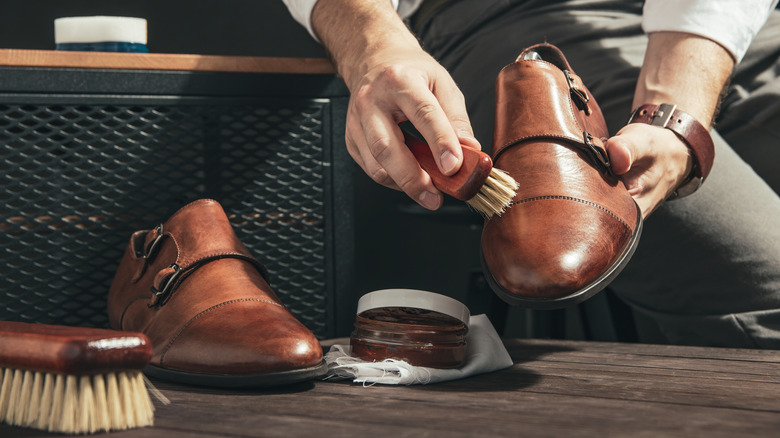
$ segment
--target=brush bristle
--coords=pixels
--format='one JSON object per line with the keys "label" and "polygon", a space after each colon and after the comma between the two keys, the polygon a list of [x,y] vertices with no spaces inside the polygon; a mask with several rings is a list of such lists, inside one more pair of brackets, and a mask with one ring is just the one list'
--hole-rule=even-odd
{"label": "brush bristle", "polygon": [[503,213],[510,204],[515,195],[519,185],[508,173],[499,169],[493,168],[481,189],[475,196],[467,201],[467,204],[488,218]]}
{"label": "brush bristle", "polygon": [[97,433],[153,425],[153,407],[141,371],[127,371],[94,375],[80,376],[45,373],[6,368],[0,374],[0,421],[13,425],[69,434]]}

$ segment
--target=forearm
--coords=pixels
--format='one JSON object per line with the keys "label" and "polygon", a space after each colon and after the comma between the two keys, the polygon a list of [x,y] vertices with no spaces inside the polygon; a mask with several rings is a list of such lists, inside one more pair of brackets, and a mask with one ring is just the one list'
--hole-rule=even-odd
{"label": "forearm", "polygon": [[734,60],[728,51],[718,44],[708,39],[685,33],[673,32],[659,32],[650,34],[644,62],[637,85],[633,103],[633,109],[645,103],[668,103],[675,104],[682,110],[692,115],[706,127],[710,126],[718,106],[721,93],[728,81],[734,66]]}
{"label": "forearm", "polygon": [[[671,104],[693,117],[706,128],[710,127],[719,103],[721,92],[728,81],[734,66],[734,58],[724,47],[709,39],[682,32],[654,32],[649,34],[648,46],[633,100],[633,110],[645,104]],[[690,124],[685,129],[687,133],[700,132],[694,144],[670,129],[662,129],[642,123],[629,123],[605,144],[612,163],[612,170],[623,178],[624,183],[646,217],[671,195],[685,185],[683,195],[688,194],[697,188],[690,185],[702,181],[693,177],[704,178],[709,170],[713,154],[712,145],[705,130]],[[678,121],[673,121],[672,126],[678,127],[685,126],[682,116]]]}
{"label": "forearm", "polygon": [[393,8],[390,0],[328,0],[317,2],[312,13],[311,21],[313,28],[335,62],[339,72],[349,88],[353,91],[356,84],[378,57],[385,59],[396,49],[420,48],[418,41],[405,25]]}

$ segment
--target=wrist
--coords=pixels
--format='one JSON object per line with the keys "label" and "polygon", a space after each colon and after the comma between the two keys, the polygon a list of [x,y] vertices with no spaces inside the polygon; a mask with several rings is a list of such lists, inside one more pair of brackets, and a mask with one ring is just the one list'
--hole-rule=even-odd
{"label": "wrist", "polygon": [[730,54],[723,47],[711,40],[690,34],[677,32],[657,32],[649,35],[647,50],[638,81],[632,107],[636,108],[647,103],[660,104],[666,102],[673,102],[681,109],[692,116],[706,128],[710,127],[717,107],[721,92],[727,83],[734,65],[734,61]]}
{"label": "wrist", "polygon": [[688,147],[693,161],[690,171],[684,180],[675,190],[671,198],[683,197],[691,194],[699,188],[710,172],[714,161],[714,144],[708,130],[692,115],[678,109],[675,105],[665,103],[660,105],[652,104],[643,104],[636,108],[632,113],[627,124],[642,123],[670,130]]}
{"label": "wrist", "polygon": [[412,48],[422,51],[416,37],[411,33],[393,8],[390,1],[371,2],[363,0],[330,0],[317,2],[312,13],[312,26],[336,65],[338,71],[351,91],[365,74],[375,66],[380,65],[397,53]]}

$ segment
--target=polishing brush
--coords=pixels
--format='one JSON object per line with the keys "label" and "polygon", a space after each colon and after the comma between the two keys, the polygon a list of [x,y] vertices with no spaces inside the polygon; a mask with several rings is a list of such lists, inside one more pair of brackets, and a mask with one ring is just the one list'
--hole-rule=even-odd
{"label": "polishing brush", "polygon": [[153,425],[153,407],[141,371],[151,361],[152,345],[144,334],[101,329],[0,321],[0,421],[13,425],[63,433],[77,434],[126,429]]}
{"label": "polishing brush", "polygon": [[428,144],[402,126],[405,143],[415,157],[422,169],[429,174],[435,187],[441,191],[457,199],[464,201],[470,206],[488,218],[494,215],[499,215],[509,206],[519,187],[517,183],[507,172],[494,168],[490,156],[479,150],[467,145],[462,145],[463,161],[460,170],[451,176],[444,175],[438,168]]}

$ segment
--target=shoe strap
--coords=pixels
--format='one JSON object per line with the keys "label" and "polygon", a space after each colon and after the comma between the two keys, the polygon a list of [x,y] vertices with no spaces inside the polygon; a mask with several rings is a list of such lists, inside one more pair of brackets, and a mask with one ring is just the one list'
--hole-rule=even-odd
{"label": "shoe strap", "polygon": [[[494,163],[506,149],[530,140],[562,141],[585,152],[597,168],[606,172],[610,165],[604,144],[608,135],[604,118],[600,108],[580,78],[573,71],[560,50],[548,44],[532,46],[522,53],[515,62],[507,66],[500,72],[496,86],[496,111],[493,152]],[[528,56],[529,50],[535,51],[540,56]]]}
{"label": "shoe strap", "polygon": [[160,307],[166,304],[172,295],[185,279],[200,268],[212,262],[224,259],[237,259],[248,262],[256,268],[264,280],[268,281],[268,274],[266,268],[258,261],[253,257],[241,253],[231,252],[222,252],[203,256],[195,260],[184,266],[174,263],[158,271],[153,280],[151,290],[153,297],[148,307]]}

